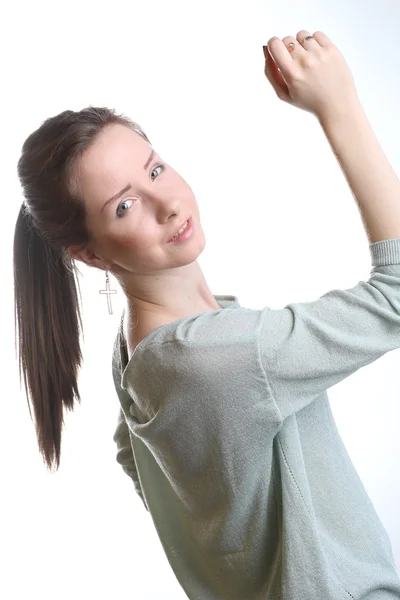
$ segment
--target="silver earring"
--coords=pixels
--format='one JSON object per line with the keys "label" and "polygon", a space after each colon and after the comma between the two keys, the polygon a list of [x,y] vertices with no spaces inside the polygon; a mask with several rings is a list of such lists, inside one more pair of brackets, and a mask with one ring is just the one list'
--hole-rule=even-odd
{"label": "silver earring", "polygon": [[110,295],[112,294],[116,294],[118,292],[115,290],[111,290],[110,288],[110,284],[108,270],[105,271],[106,275],[106,289],[104,290],[100,290],[99,293],[102,294],[107,294],[107,300],[108,304],[109,314],[113,314],[112,309],[111,303],[111,299]]}

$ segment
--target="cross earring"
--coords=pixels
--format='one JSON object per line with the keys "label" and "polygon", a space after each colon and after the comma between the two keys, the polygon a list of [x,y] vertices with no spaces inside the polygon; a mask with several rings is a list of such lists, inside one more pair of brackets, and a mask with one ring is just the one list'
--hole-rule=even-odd
{"label": "cross earring", "polygon": [[102,294],[107,294],[107,300],[108,304],[109,314],[113,314],[112,309],[111,303],[111,299],[110,295],[112,294],[116,294],[118,292],[115,290],[111,290],[110,288],[110,284],[109,279],[108,270],[106,270],[106,289],[104,290],[100,290],[99,293]]}

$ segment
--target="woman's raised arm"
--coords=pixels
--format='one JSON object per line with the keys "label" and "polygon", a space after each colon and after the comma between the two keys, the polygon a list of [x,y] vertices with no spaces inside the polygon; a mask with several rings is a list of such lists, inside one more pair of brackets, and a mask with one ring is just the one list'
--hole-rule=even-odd
{"label": "woman's raised arm", "polygon": [[400,238],[400,182],[384,153],[370,125],[359,99],[352,75],[343,56],[339,50],[324,33],[317,31],[311,37],[308,31],[300,31],[295,38],[287,35],[282,41],[278,38],[272,38],[264,49],[265,59],[265,74],[281,100],[314,114],[318,119],[336,156],[359,206],[364,224],[370,243]]}

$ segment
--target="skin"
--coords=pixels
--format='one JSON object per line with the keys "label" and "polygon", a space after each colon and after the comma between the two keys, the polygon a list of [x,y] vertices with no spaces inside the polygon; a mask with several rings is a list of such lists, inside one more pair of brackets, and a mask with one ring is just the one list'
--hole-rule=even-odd
{"label": "skin", "polygon": [[[122,125],[114,124],[105,127],[82,157],[80,165],[80,182],[87,211],[87,224],[93,236],[93,242],[81,251],[71,246],[68,251],[73,258],[93,267],[109,271],[117,278],[126,297],[126,305],[124,329],[129,352],[155,328],[181,318],[221,308],[209,288],[197,260],[205,246],[205,237],[200,221],[199,209],[194,194],[185,180],[156,153],[146,169],[143,168],[150,156],[152,146],[137,133]],[[178,243],[166,243],[190,215],[193,219],[194,231],[188,240]],[[106,200],[124,188],[129,182],[133,188],[101,210]]]}

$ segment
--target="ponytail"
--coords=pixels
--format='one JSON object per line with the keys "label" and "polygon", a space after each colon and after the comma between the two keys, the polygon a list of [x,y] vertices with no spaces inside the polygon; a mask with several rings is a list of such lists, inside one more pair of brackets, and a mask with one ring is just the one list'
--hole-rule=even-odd
{"label": "ponytail", "polygon": [[32,416],[28,398],[29,394],[34,409],[36,433],[39,449],[49,470],[60,465],[61,443],[63,420],[63,408],[74,410],[74,397],[80,402],[77,380],[78,371],[82,360],[79,325],[83,333],[82,323],[77,293],[77,284],[80,295],[79,282],[75,279],[72,265],[66,253],[52,246],[39,232],[35,226],[31,215],[23,202],[16,222],[14,240],[14,261],[15,337],[19,352],[18,360],[20,385],[22,370],[31,420]]}
{"label": "ponytail", "polygon": [[134,131],[150,144],[149,139],[140,126],[128,117],[106,107],[89,106],[77,112],[66,110],[47,119],[24,140],[17,168],[24,198],[15,226],[14,257],[15,340],[19,347],[19,370],[20,386],[23,374],[29,411],[32,419],[29,396],[34,409],[36,434],[40,452],[48,469],[59,468],[64,407],[73,411],[75,399],[80,403],[77,378],[82,359],[79,330],[83,331],[78,295],[79,283],[75,275],[78,270],[70,253],[71,247],[86,248],[92,241],[92,235],[87,225],[87,213],[82,191],[80,165],[83,154],[94,142],[104,127],[113,124],[123,125]]}

